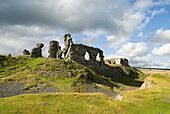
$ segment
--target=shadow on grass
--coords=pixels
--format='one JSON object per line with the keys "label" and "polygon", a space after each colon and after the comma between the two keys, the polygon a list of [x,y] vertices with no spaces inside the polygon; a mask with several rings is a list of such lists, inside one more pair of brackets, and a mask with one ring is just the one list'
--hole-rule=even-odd
{"label": "shadow on grass", "polygon": [[[142,75],[140,74],[145,75],[136,69],[128,67],[122,66],[112,66],[105,64],[104,64],[100,67],[88,67],[97,73],[97,74],[104,75],[102,76],[112,79],[110,80],[117,83],[121,83],[125,85],[130,86],[140,87],[143,83],[144,82],[137,79],[139,79],[139,75]],[[118,87],[115,83],[113,86],[114,87]]]}

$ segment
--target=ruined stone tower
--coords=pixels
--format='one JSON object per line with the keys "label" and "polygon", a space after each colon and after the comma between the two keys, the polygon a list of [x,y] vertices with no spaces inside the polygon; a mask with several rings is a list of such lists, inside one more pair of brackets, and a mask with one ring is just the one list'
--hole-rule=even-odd
{"label": "ruined stone tower", "polygon": [[53,58],[62,59],[62,51],[60,45],[59,47],[59,42],[55,41],[51,41],[49,47],[49,52],[48,50],[49,54],[49,58]]}

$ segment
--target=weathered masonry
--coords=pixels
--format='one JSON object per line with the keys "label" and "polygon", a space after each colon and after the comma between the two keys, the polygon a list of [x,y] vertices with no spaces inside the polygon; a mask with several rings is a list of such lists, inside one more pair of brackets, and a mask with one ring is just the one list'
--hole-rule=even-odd
{"label": "weathered masonry", "polygon": [[[80,44],[73,44],[72,39],[70,34],[66,34],[64,37],[65,47],[63,51],[64,53],[64,59],[69,60],[73,60],[86,66],[98,65],[101,66],[104,62],[104,60],[103,51],[98,48],[96,48]],[[88,60],[85,59],[86,52],[89,56]],[[97,55],[99,55],[99,60],[97,60]]]}
{"label": "weathered masonry", "polygon": [[[101,49],[84,45],[82,44],[74,44],[73,42],[70,34],[65,34],[64,37],[64,41],[65,47],[62,51],[58,41],[51,41],[49,47],[48,54],[49,52],[49,58],[55,58],[59,59],[72,60],[81,64],[92,69],[93,70],[97,73],[101,75],[103,75],[107,77],[121,77],[125,74],[130,77],[130,73],[128,74],[122,70],[122,69],[117,66],[112,67],[112,66],[106,64],[104,63],[114,64],[118,64],[126,66],[130,66],[128,64],[128,60],[124,58],[113,59],[109,60],[104,60],[104,57],[103,52]],[[38,47],[33,48],[31,54],[30,52],[30,57],[33,58],[42,57],[42,49],[44,45],[42,43],[38,43],[37,46]],[[27,55],[27,50],[26,51],[25,49],[24,54]],[[88,59],[86,59],[86,54],[89,55]],[[62,59],[62,57],[63,53],[64,55]],[[133,72],[132,70],[131,73]]]}
{"label": "weathered masonry", "polygon": [[116,59],[111,59],[105,60],[103,61],[107,64],[116,64],[125,66],[129,67],[128,60],[125,58],[114,58]]}

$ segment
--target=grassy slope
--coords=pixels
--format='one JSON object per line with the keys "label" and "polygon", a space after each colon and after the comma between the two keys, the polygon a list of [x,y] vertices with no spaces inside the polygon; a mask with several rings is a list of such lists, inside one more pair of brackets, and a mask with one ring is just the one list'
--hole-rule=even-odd
{"label": "grassy slope", "polygon": [[7,98],[1,98],[0,101],[0,109],[1,113],[50,113],[48,114],[57,113],[82,113],[80,114],[94,113],[98,114],[103,113],[111,114],[115,113],[128,114],[134,114],[139,113],[144,114],[142,113],[149,114],[169,114],[170,112],[169,108],[170,104],[170,88],[169,90],[170,82],[170,72],[168,72],[164,74],[155,74],[149,77],[146,79],[155,84],[155,86],[151,88],[147,88],[139,90],[129,91],[123,92],[123,101],[118,101],[107,97],[106,95],[97,93],[95,94],[70,93],[68,94],[45,94],[27,95],[23,95]]}
{"label": "grassy slope", "polygon": [[[131,75],[131,78],[125,76],[119,79],[112,79],[96,74],[95,72],[88,68],[73,61],[69,60],[69,61],[53,59],[51,58],[42,58],[32,59],[28,56],[18,56],[14,57],[4,56],[0,56],[1,59],[0,64],[0,82],[17,82],[24,83],[25,85],[25,89],[27,90],[34,91],[41,91],[42,88],[38,88],[41,90],[37,90],[36,89],[37,84],[41,84],[43,87],[45,82],[46,83],[53,86],[57,88],[58,91],[67,93],[70,92],[82,92],[85,83],[90,83],[103,85],[107,86],[111,88],[119,86],[122,89],[127,88],[132,86],[137,87],[135,86],[140,86],[141,82],[136,79],[138,75],[140,78],[144,76],[143,75],[142,73],[134,69],[129,67],[119,66],[124,72],[128,72],[130,70],[137,73],[137,75]],[[124,86],[124,85],[128,85],[129,86]]]}
{"label": "grassy slope", "polygon": [[39,84],[44,85],[44,83],[51,85],[57,88],[58,91],[63,92],[82,92],[85,83],[96,83],[108,86],[112,88],[115,86],[113,82],[107,78],[106,78],[95,73],[95,72],[88,68],[75,62],[70,60],[68,61],[60,60],[49,58],[42,58],[32,59],[28,56],[16,56],[18,57],[1,56],[0,67],[0,82],[4,82],[8,83],[13,82],[19,82],[25,84],[25,89],[27,90],[34,91],[38,91],[40,90],[35,90],[38,83]]}
{"label": "grassy slope", "polygon": [[128,91],[123,93],[124,99],[124,101],[129,103],[135,106],[129,107],[128,111],[129,110],[131,110],[135,112],[144,112],[149,114],[154,113],[169,114],[170,112],[170,92],[170,72],[167,72],[163,74],[154,74],[146,78],[147,80],[153,84],[154,84],[154,86],[150,88],[141,89],[141,90],[132,91]]}
{"label": "grassy slope", "polygon": [[112,78],[111,80],[115,82],[120,88],[118,88],[116,89],[123,91],[121,90],[134,89],[137,87],[140,87],[144,81],[144,80],[146,77],[146,75],[140,71],[134,68],[124,66],[115,64],[107,64],[113,67],[118,67],[122,69],[126,74],[130,74],[130,77],[124,76],[121,78]]}

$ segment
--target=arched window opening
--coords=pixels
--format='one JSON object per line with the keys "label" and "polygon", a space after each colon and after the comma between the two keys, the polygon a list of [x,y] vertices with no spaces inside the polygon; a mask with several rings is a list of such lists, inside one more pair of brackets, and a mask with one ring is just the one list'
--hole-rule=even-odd
{"label": "arched window opening", "polygon": [[96,61],[100,61],[99,56],[99,52],[96,57]]}
{"label": "arched window opening", "polygon": [[84,56],[85,60],[89,60],[89,54],[86,50],[85,57]]}

